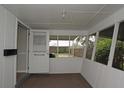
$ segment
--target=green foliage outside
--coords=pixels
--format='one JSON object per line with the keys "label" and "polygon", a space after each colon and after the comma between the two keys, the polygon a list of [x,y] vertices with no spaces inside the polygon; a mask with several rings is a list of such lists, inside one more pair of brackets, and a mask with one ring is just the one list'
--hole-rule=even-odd
{"label": "green foliage outside", "polygon": [[109,57],[110,50],[112,39],[106,38],[99,38],[97,42],[96,50],[95,59],[96,62],[99,62],[107,65],[108,61],[108,57]]}
{"label": "green foliage outside", "polygon": [[113,67],[123,70],[124,70],[124,42],[123,41],[119,41],[118,39],[116,46],[114,57],[113,63]]}
{"label": "green foliage outside", "polygon": [[[110,50],[112,39],[106,38],[99,38],[97,44],[96,48],[95,61],[98,62],[102,63],[107,65],[109,56]],[[124,70],[124,42],[123,41],[119,41],[118,39],[116,46],[114,55],[113,62],[112,66],[119,69]]]}

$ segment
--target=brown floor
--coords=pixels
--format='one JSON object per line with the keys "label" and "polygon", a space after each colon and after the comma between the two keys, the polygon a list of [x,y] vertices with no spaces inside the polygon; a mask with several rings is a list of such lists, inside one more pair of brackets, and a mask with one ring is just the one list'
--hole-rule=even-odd
{"label": "brown floor", "polygon": [[43,74],[45,75],[39,74],[40,75],[34,74],[36,75],[31,75],[30,78],[23,83],[23,88],[91,88],[91,87],[80,74],[45,74],[47,75]]}
{"label": "brown floor", "polygon": [[17,81],[20,80],[24,73],[16,73],[16,79]]}

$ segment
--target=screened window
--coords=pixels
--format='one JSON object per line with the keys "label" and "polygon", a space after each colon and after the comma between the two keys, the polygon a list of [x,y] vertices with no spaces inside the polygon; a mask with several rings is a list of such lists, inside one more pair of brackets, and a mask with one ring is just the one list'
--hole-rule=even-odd
{"label": "screened window", "polygon": [[83,53],[85,44],[84,43],[86,40],[85,41],[86,37],[82,36],[84,37],[80,36],[70,36],[70,55],[76,57],[83,57]]}
{"label": "screened window", "polygon": [[53,58],[57,56],[57,48],[58,44],[57,40],[57,36],[53,35],[50,36],[49,47],[50,57]]}
{"label": "screened window", "polygon": [[82,57],[83,55],[83,48],[85,45],[86,37],[84,37],[76,35],[69,36],[67,35],[57,35],[59,36],[55,35],[51,35],[50,38],[49,46],[50,50],[49,48],[50,52],[50,58],[53,57],[51,58],[60,57]]}
{"label": "screened window", "polygon": [[122,70],[124,70],[124,22],[122,22],[121,24],[120,22],[119,30],[118,34],[117,39],[115,50],[113,61],[112,67]]}
{"label": "screened window", "polygon": [[99,36],[97,41],[96,50],[95,57],[95,61],[106,65],[108,64],[108,61],[110,50],[112,40],[114,28],[114,26],[113,26],[111,27],[110,27],[99,32]]}
{"label": "screened window", "polygon": [[58,36],[58,57],[69,57],[69,36]]}
{"label": "screened window", "polygon": [[87,59],[91,59],[92,58],[92,54],[94,46],[94,44],[96,40],[96,33],[94,34],[92,34],[88,36],[87,48],[86,57]]}

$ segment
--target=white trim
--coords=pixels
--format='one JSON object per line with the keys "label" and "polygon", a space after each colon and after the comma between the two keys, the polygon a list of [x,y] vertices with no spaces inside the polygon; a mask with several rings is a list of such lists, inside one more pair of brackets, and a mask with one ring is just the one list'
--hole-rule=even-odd
{"label": "white trim", "polygon": [[97,32],[96,35],[96,40],[94,44],[93,52],[92,55],[92,59],[90,60],[94,61],[96,50],[97,43],[99,35],[99,32]]}
{"label": "white trim", "polygon": [[70,34],[69,36],[69,56],[70,54]]}
{"label": "white trim", "polygon": [[[16,84],[16,71],[17,59],[17,54],[15,58],[14,71],[14,87]],[[16,25],[15,38],[15,49],[17,49],[17,34],[18,24],[17,20],[18,20],[16,17]]]}
{"label": "white trim", "polygon": [[87,47],[88,39],[88,35],[86,35],[86,46],[84,47],[84,51],[83,58],[86,59],[86,57]]}
{"label": "white trim", "polygon": [[57,57],[59,53],[58,54],[59,50],[59,48],[58,45],[59,47],[58,40],[59,40],[58,35],[56,35],[57,37]]}
{"label": "white trim", "polygon": [[26,56],[26,72],[28,73],[29,61],[29,33],[30,33],[28,29],[26,35],[27,33],[26,37],[27,35],[27,43]]}
{"label": "white trim", "polygon": [[108,66],[110,66],[111,68],[112,65],[114,54],[115,49],[116,45],[117,38],[119,29],[119,24],[121,23],[116,22],[118,23],[115,23],[113,35],[111,46],[110,51],[108,62]]}
{"label": "white trim", "polygon": [[31,29],[29,26],[24,23],[19,19],[16,20],[19,22],[26,27],[26,28]]}

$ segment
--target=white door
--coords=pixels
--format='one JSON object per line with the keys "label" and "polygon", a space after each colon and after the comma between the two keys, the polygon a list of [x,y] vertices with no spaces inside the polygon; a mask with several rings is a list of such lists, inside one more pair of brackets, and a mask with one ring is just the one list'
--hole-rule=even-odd
{"label": "white door", "polygon": [[49,48],[48,44],[49,40],[48,33],[46,32],[34,32],[36,31],[30,33],[30,42],[29,49],[30,47],[29,54],[29,73],[48,73],[49,71]]}

